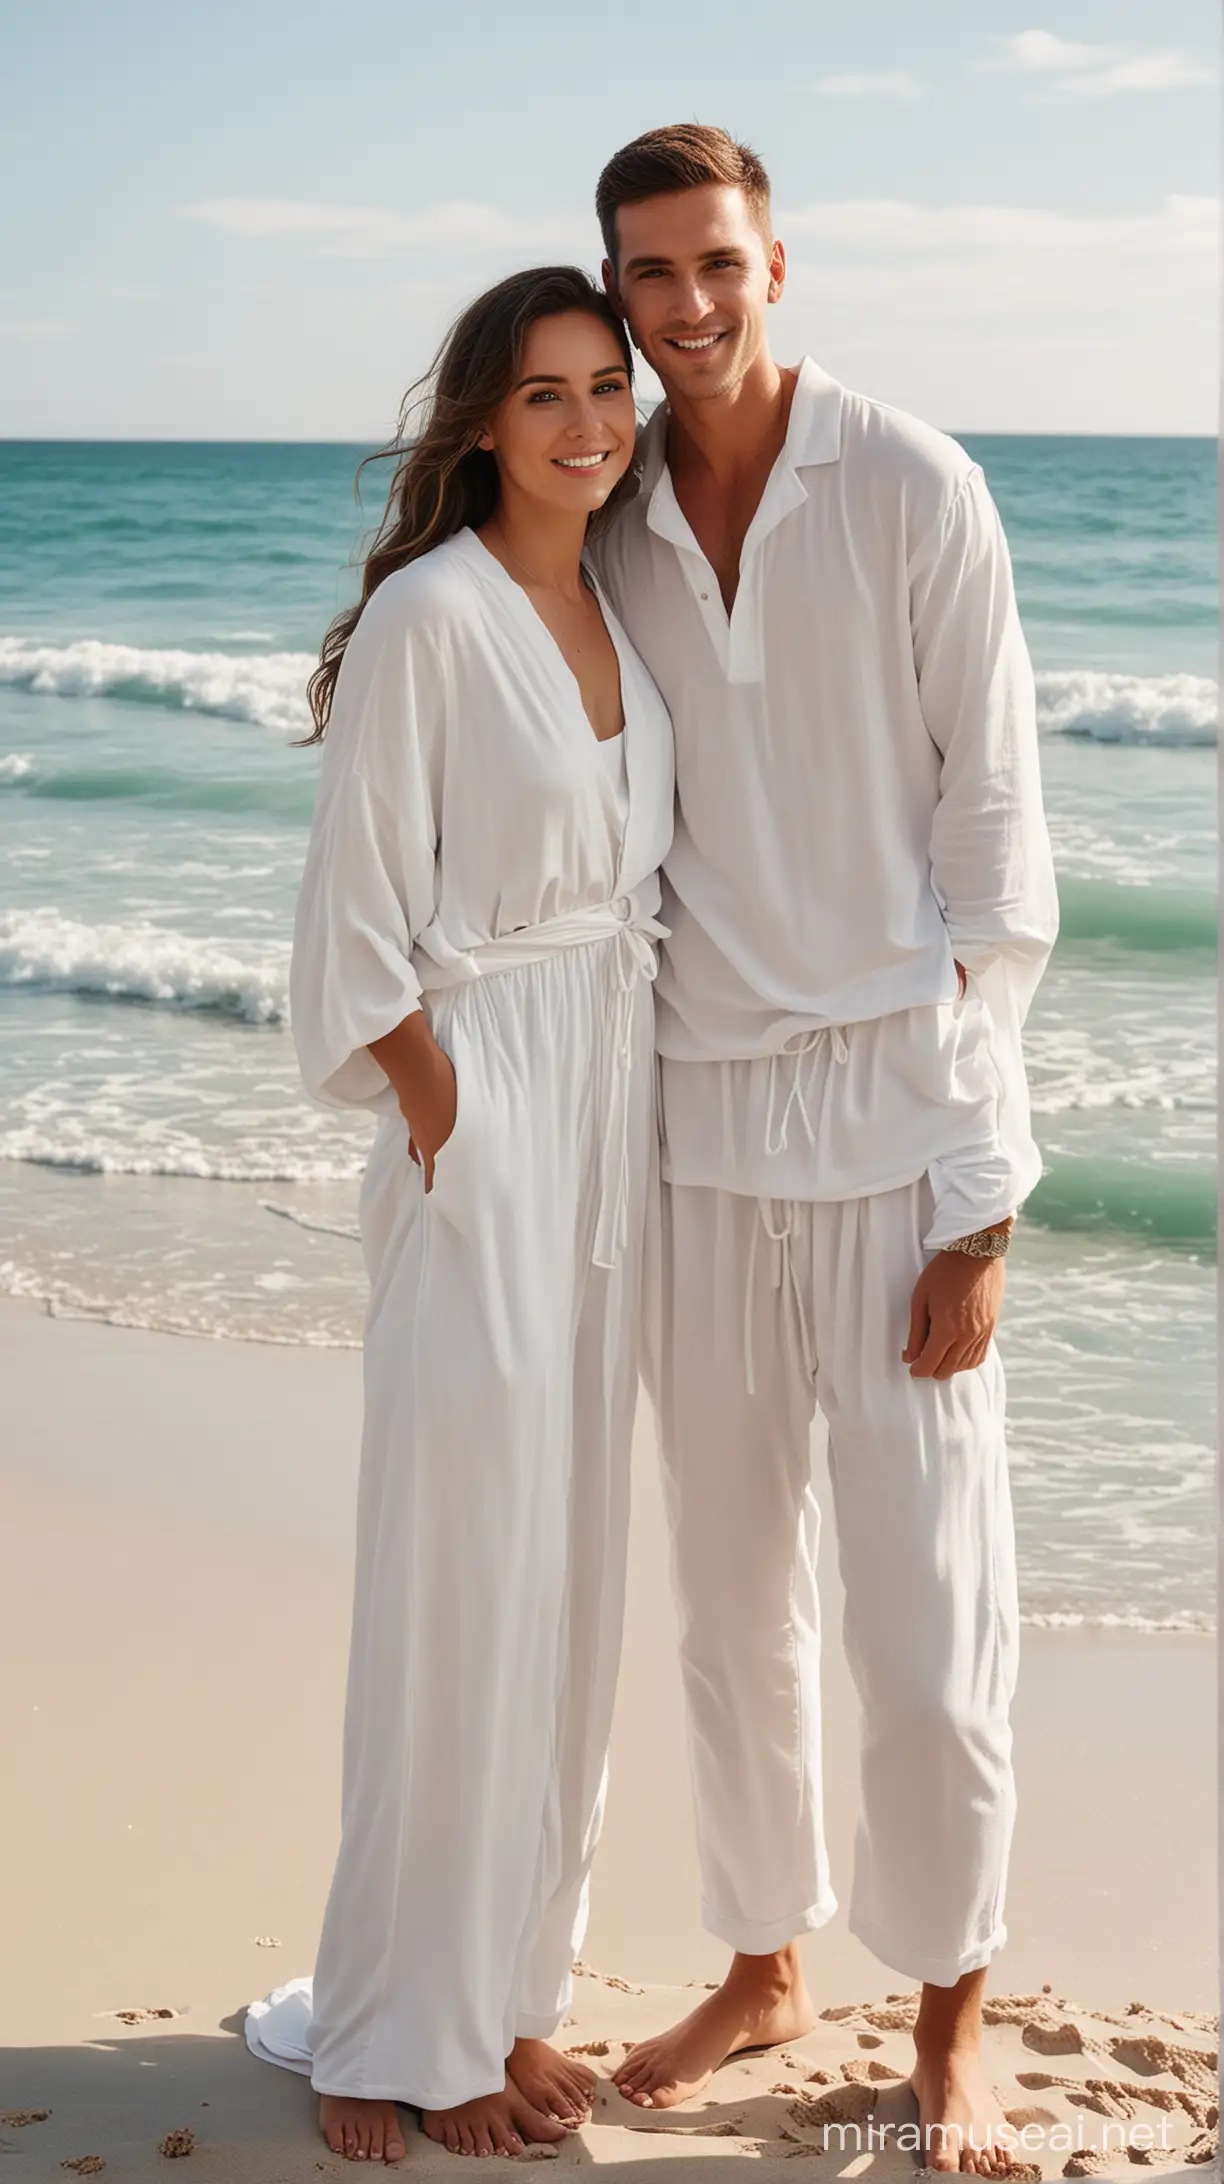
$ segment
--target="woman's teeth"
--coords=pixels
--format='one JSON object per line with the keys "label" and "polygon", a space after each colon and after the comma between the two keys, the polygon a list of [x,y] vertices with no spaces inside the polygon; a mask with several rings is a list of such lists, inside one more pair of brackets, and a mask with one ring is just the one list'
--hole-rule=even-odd
{"label": "woman's teeth", "polygon": [[556,458],[559,466],[574,469],[593,469],[601,466],[607,458],[607,450],[592,455],[567,458]]}

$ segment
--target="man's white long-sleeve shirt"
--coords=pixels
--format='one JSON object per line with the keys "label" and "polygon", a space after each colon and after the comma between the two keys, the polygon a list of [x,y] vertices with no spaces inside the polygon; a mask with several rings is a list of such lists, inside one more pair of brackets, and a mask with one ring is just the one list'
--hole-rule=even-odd
{"label": "man's white long-sleeve shirt", "polygon": [[[667,1177],[773,1198],[837,1199],[897,1187],[930,1170],[937,1200],[929,1248],[1014,1211],[1039,1177],[1020,1042],[1021,1025],[1057,932],[1057,897],[1040,789],[1033,681],[1001,526],[980,469],[956,442],[898,411],[848,392],[805,357],[799,370],[785,439],[744,542],[732,612],[677,500],[666,460],[667,409],[657,411],[641,437],[639,494],[591,557],[672,712],[677,756],[677,821],[660,914],[670,927],[657,987]],[[971,974],[961,1000],[955,960]]]}

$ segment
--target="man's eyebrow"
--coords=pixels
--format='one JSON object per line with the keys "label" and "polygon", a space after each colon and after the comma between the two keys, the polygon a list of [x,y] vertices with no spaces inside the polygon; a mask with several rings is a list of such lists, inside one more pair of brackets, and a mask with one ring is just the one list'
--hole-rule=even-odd
{"label": "man's eyebrow", "polygon": [[[564,385],[568,383],[564,375],[550,375],[541,373],[526,376],[517,383],[514,392],[528,385]],[[590,376],[593,381],[604,378],[615,372],[626,373],[627,368],[622,358],[613,363],[593,370]]]}
{"label": "man's eyebrow", "polygon": [[[674,262],[665,256],[657,254],[640,254],[625,261],[623,269],[626,273],[648,268],[669,266]],[[699,260],[703,261],[716,257],[742,255],[742,246],[735,243],[716,243],[697,253]]]}

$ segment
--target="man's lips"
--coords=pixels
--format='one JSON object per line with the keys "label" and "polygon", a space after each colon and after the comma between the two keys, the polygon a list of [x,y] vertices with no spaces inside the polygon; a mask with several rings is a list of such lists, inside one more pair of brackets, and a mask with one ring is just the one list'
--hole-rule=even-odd
{"label": "man's lips", "polygon": [[707,353],[729,335],[730,330],[726,329],[703,335],[666,335],[662,337],[666,344],[684,354],[700,354]]}

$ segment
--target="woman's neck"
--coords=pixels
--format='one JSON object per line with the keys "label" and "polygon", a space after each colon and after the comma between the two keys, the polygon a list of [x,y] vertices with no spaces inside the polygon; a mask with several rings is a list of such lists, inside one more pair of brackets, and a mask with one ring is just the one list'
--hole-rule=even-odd
{"label": "woman's neck", "polygon": [[557,593],[575,602],[582,597],[584,589],[580,566],[586,531],[586,517],[544,507],[519,495],[503,493],[491,518],[479,528],[480,539],[518,582]]}

